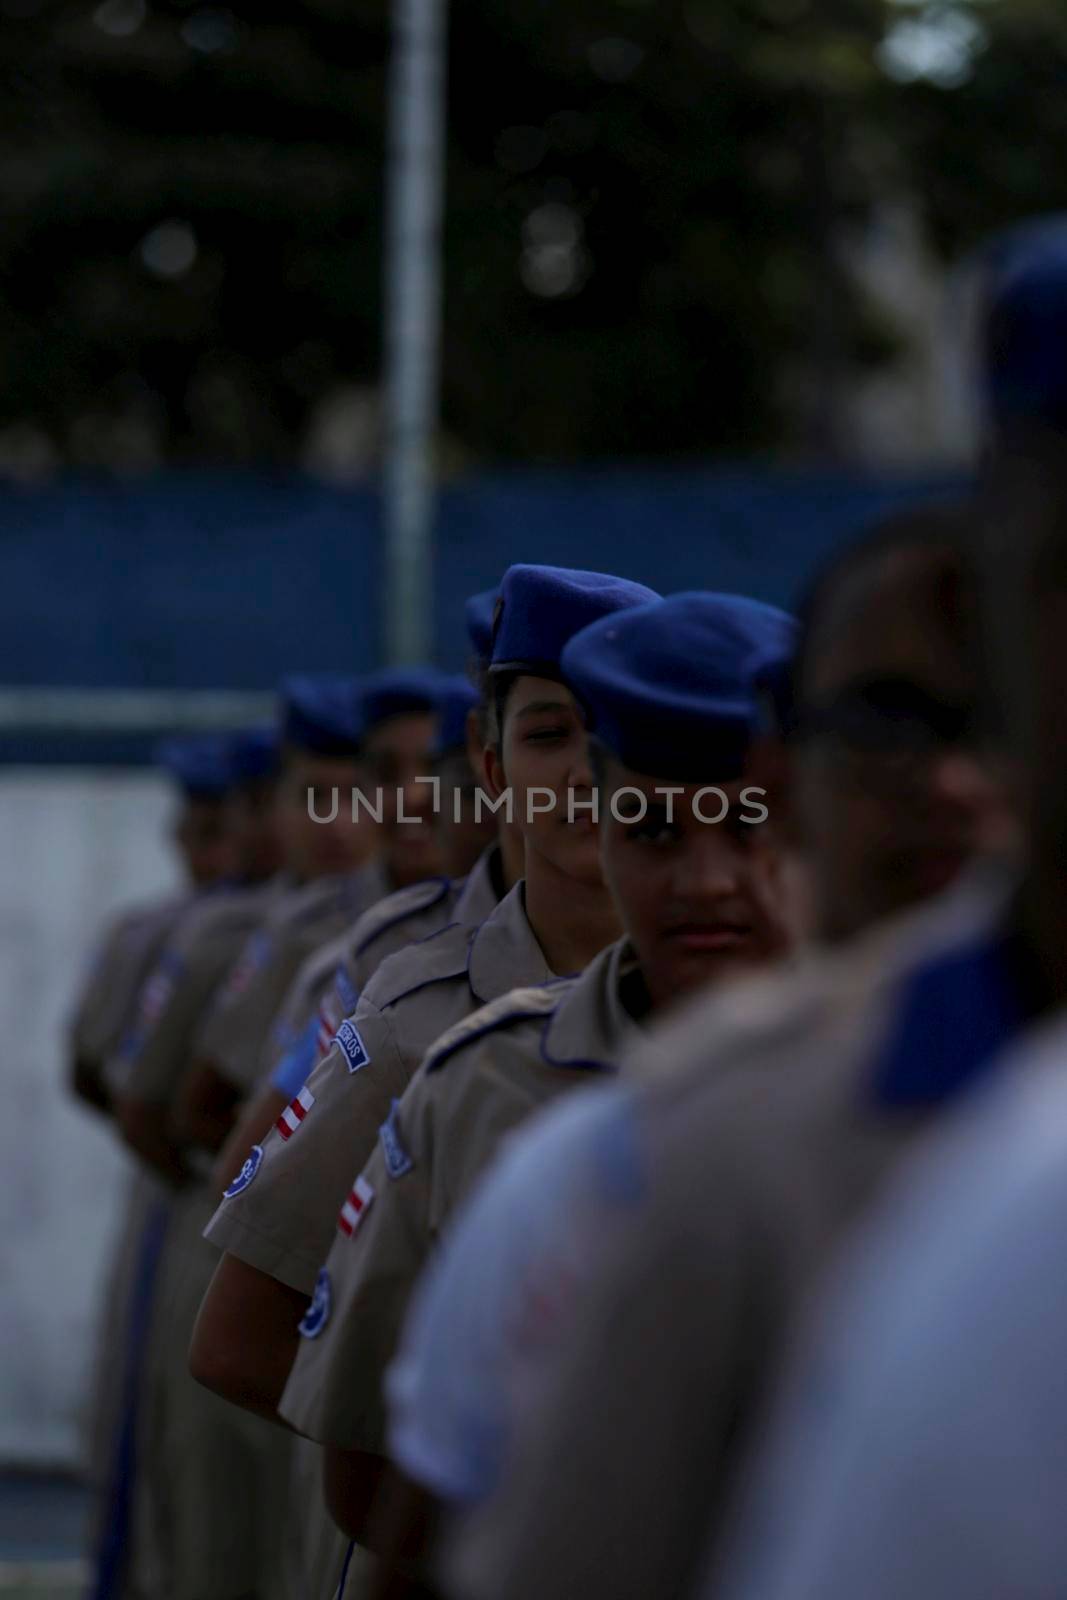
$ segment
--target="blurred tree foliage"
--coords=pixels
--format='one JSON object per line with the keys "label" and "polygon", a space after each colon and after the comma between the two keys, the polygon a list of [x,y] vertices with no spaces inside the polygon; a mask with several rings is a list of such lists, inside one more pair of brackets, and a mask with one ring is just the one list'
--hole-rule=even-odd
{"label": "blurred tree foliage", "polygon": [[[451,11],[443,426],[467,459],[561,461],[833,447],[835,387],[850,364],[892,348],[839,261],[842,228],[863,228],[880,200],[904,192],[917,202],[936,247],[952,257],[1019,215],[1062,207],[1067,186],[1067,6],[1060,0],[462,0]],[[229,0],[0,0],[0,431],[46,463],[293,462],[331,395],[379,382],[387,6],[380,0]],[[808,407],[782,404],[784,376],[807,374]]]}

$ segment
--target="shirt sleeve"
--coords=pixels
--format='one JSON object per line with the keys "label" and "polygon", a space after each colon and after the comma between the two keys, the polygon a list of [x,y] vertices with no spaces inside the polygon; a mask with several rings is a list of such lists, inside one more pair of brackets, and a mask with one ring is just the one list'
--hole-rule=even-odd
{"label": "shirt sleeve", "polygon": [[223,1200],[204,1233],[212,1243],[302,1293],[311,1294],[319,1268],[329,1248],[339,1210],[355,1173],[370,1154],[393,1099],[405,1089],[409,1076],[396,1047],[390,1020],[375,1008],[363,1007],[352,1022],[347,1051],[338,1041],[298,1091],[287,1118],[268,1134],[251,1179]]}
{"label": "shirt sleeve", "polygon": [[375,1149],[362,1171],[349,1167],[351,1188],[335,1220],[334,1239],[316,1285],[322,1314],[301,1324],[302,1342],[278,1410],[299,1431],[323,1443],[380,1454],[385,1450],[384,1376],[395,1350],[412,1290],[430,1250],[432,1106],[425,1103],[421,1074],[400,1102],[400,1116],[390,1118],[391,1140]]}
{"label": "shirt sleeve", "polygon": [[397,1356],[388,1374],[389,1454],[407,1474],[446,1501],[466,1503],[485,1498],[494,1489],[533,1378],[530,1369],[547,1360],[572,1323],[593,1234],[602,1242],[605,1213],[614,1197],[605,1186],[596,1146],[616,1139],[628,1099],[612,1090],[598,1089],[550,1109],[506,1142],[499,1158],[459,1214],[419,1284]]}

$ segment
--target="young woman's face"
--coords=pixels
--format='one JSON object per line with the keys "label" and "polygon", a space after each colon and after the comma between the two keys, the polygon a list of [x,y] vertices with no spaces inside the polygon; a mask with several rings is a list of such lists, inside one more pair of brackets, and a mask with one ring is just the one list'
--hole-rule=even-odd
{"label": "young woman's face", "polygon": [[532,857],[540,857],[562,874],[593,886],[601,883],[597,825],[592,819],[593,779],[588,757],[588,743],[583,721],[573,696],[560,682],[523,674],[515,680],[507,696],[499,750],[487,750],[487,778],[495,795],[510,786],[516,824],[523,836],[529,872]]}

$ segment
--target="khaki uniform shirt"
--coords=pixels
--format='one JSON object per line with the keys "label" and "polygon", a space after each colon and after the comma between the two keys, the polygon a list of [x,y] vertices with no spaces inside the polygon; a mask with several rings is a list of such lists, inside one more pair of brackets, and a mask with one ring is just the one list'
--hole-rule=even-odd
{"label": "khaki uniform shirt", "polygon": [[465,1020],[439,1041],[380,1130],[378,1145],[360,1174],[356,1160],[353,1187],[340,1213],[331,1251],[317,1281],[314,1301],[300,1328],[304,1338],[279,1409],[294,1428],[322,1442],[385,1454],[384,1377],[396,1347],[412,1289],[446,1221],[487,1166],[505,1135],[546,1102],[589,1083],[593,1075],[612,1075],[637,1026],[622,1000],[629,979],[645,999],[627,942],[620,941],[599,955],[580,977],[508,995]]}
{"label": "khaki uniform shirt", "polygon": [[255,1147],[205,1232],[212,1242],[287,1285],[310,1295],[334,1230],[337,1214],[356,1171],[370,1154],[394,1098],[400,1097],[429,1048],[443,1033],[484,1004],[521,985],[546,983],[553,977],[527,920],[521,882],[506,896],[477,930],[457,923],[386,960],[367,986],[352,1019],[342,1023],[333,1046],[261,1146]]}
{"label": "khaki uniform shirt", "polygon": [[247,942],[205,1017],[194,1045],[195,1056],[210,1061],[223,1078],[246,1093],[253,1088],[261,1073],[263,1056],[273,1023],[298,971],[308,956],[342,931],[386,892],[385,871],[374,861],[354,873],[314,880],[276,903]]}
{"label": "khaki uniform shirt", "polygon": [[275,1029],[268,1074],[271,1080],[289,1051],[298,1050],[307,1075],[326,1054],[342,1021],[355,1012],[359,995],[384,960],[395,953],[426,938],[454,922],[476,928],[491,914],[498,902],[496,858],[500,855],[495,845],[485,852],[466,879],[429,879],[386,896],[361,916],[355,925],[305,963],[291,989]]}
{"label": "khaki uniform shirt", "polygon": [[752,1430],[789,1333],[845,1231],[877,1194],[936,1103],[884,1095],[882,1068],[900,1048],[899,1025],[931,972],[954,1003],[928,1024],[945,1059],[965,1048],[970,994],[951,991],[954,956],[990,927],[990,904],[969,888],[922,916],[872,935],[843,956],[816,961],[793,977],[751,984],[693,1010],[658,1038],[659,1054],[677,1059],[677,1070],[635,1090],[635,1153],[630,1185],[588,1261],[585,1300],[496,1497],[468,1518],[447,1567],[458,1590],[479,1600],[505,1593],[513,1600],[571,1593],[614,1600],[685,1594],[719,1528]]}
{"label": "khaki uniform shirt", "polygon": [[168,1103],[190,1062],[193,1043],[209,1002],[249,936],[277,899],[291,888],[286,879],[276,878],[266,884],[224,892],[191,909],[178,925],[140,991],[132,1024],[104,1072],[110,1091],[154,1103]]}
{"label": "khaki uniform shirt", "polygon": [[119,915],[104,932],[70,1019],[70,1042],[74,1058],[96,1064],[105,1063],[121,1045],[124,1030],[129,1023],[139,990],[175,926],[198,898],[193,893],[173,896],[154,904],[138,907]]}

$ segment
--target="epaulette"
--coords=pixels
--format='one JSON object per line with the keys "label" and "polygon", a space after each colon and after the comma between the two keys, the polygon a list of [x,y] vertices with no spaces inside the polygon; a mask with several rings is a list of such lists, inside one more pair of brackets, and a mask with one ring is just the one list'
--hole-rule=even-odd
{"label": "epaulette", "polygon": [[463,1047],[487,1034],[522,1020],[547,1017],[558,1005],[567,989],[561,991],[559,979],[546,984],[515,989],[488,1003],[449,1029],[436,1043],[427,1057],[425,1069],[428,1073],[438,1070]]}
{"label": "epaulette", "polygon": [[453,881],[446,876],[421,881],[390,894],[366,911],[360,919],[356,929],[357,939],[353,949],[353,956],[358,958],[384,933],[412,916],[426,912],[442,902],[453,888]]}
{"label": "epaulette", "polygon": [[468,969],[470,945],[477,930],[460,923],[450,923],[423,939],[411,943],[385,959],[362,990],[361,999],[381,1010],[429,984],[465,975]]}

